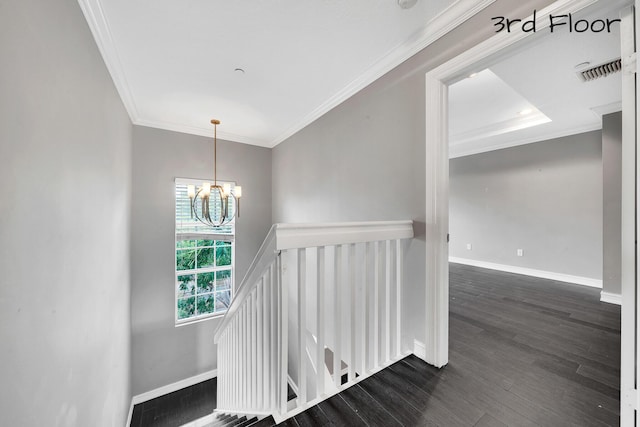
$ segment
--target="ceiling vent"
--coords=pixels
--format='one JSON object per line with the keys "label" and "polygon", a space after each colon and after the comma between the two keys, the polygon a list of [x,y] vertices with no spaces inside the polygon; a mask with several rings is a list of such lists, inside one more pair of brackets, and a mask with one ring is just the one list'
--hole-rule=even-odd
{"label": "ceiling vent", "polygon": [[622,66],[620,58],[608,62],[579,72],[577,74],[581,81],[585,82],[590,81],[613,74],[617,72],[621,71]]}

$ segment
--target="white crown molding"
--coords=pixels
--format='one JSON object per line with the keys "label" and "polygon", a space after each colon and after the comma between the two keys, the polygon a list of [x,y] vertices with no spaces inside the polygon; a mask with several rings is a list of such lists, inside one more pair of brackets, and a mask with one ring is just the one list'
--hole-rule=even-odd
{"label": "white crown molding", "polygon": [[600,118],[604,115],[622,111],[622,101],[617,101],[619,102],[614,102],[609,104],[597,106],[590,109]]}
{"label": "white crown molding", "polygon": [[[166,130],[194,135],[202,136],[212,138],[213,136],[213,132],[212,127],[206,128],[175,123],[143,119],[139,119],[135,121],[132,120],[134,125],[142,126]],[[223,140],[246,144],[270,148],[272,147],[268,141],[231,133],[218,130],[217,133],[218,138]]]}
{"label": "white crown molding", "polygon": [[[300,121],[291,126],[272,142],[241,135],[219,132],[221,139],[248,144],[272,148],[317,119],[430,44],[494,2],[496,0],[458,0],[430,21],[425,29],[415,34],[410,41],[398,45],[370,67],[365,72],[327,100]],[[204,136],[210,136],[209,130],[184,124],[180,124],[148,119],[140,116],[127,80],[105,15],[100,0],[78,0],[117,90],[133,124]]]}
{"label": "white crown molding", "polygon": [[516,266],[506,265],[482,261],[453,257],[449,256],[449,262],[473,266],[529,276],[558,281],[571,283],[596,288],[602,288],[602,280],[585,277],[547,271]]}
{"label": "white crown molding", "polygon": [[502,143],[485,146],[458,147],[454,145],[450,146],[449,158],[451,159],[466,156],[513,147],[526,144],[545,141],[553,139],[602,129],[601,123],[594,123],[592,124],[582,125],[572,128],[549,132],[532,137],[526,138],[518,138]]}
{"label": "white crown molding", "polygon": [[601,299],[600,297],[601,302],[609,303],[619,305],[621,305],[622,301],[622,298],[621,294],[616,294],[603,291],[601,293]]}
{"label": "white crown molding", "polygon": [[376,62],[365,72],[331,97],[298,122],[291,126],[271,143],[270,147],[274,147],[316,120],[326,113],[405,61],[485,8],[495,2],[495,0],[459,0],[431,20],[425,28],[417,33],[408,41],[397,46]]}
{"label": "white crown molding", "polygon": [[547,116],[537,110],[536,112],[524,117],[517,117],[497,123],[493,123],[482,127],[450,135],[449,142],[452,147],[459,144],[463,144],[520,130],[551,122]]}
{"label": "white crown molding", "polygon": [[135,124],[139,117],[138,111],[129,85],[126,78],[107,20],[100,2],[100,0],[78,0],[79,4],[91,31],[116,88],[132,122]]}

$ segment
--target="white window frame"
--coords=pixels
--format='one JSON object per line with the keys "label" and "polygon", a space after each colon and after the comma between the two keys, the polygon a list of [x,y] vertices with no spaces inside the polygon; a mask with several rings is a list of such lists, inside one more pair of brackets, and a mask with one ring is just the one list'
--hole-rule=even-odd
{"label": "white window frame", "polygon": [[[190,185],[201,186],[203,182],[214,182],[210,179],[176,178],[173,185],[174,205],[174,244],[173,248],[174,258],[173,266],[174,272],[174,278],[173,282],[174,290],[174,321],[176,327],[188,325],[222,317],[226,314],[226,310],[212,313],[207,313],[183,319],[178,319],[178,276],[188,275],[192,274],[195,275],[199,274],[218,271],[231,270],[231,292],[230,301],[232,301],[236,290],[236,271],[235,266],[236,250],[235,246],[236,226],[235,217],[230,223],[233,227],[233,232],[231,242],[231,265],[219,267],[218,266],[199,268],[187,270],[177,270],[177,250],[178,236],[176,210],[176,201],[175,194],[177,185]],[[194,232],[193,239],[186,240],[210,240],[219,241],[213,235],[207,236],[199,236]],[[235,182],[218,180],[218,185],[230,184],[233,188],[236,184]],[[197,297],[196,299],[196,311],[197,309]]]}

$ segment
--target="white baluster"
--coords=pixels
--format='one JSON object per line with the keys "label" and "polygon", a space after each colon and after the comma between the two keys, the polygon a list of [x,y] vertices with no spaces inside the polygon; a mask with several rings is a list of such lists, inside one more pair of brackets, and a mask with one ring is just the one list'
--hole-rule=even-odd
{"label": "white baluster", "polygon": [[348,285],[346,288],[346,298],[345,305],[348,311],[348,323],[349,327],[347,329],[349,334],[347,342],[349,346],[348,377],[348,381],[354,381],[356,378],[356,325],[356,312],[355,307],[356,301],[355,294],[356,290],[355,275],[355,244],[349,244],[347,255],[348,279]]}
{"label": "white baluster", "polygon": [[247,378],[245,391],[247,400],[247,404],[249,408],[253,408],[253,402],[254,404],[252,383],[256,373],[253,370],[253,348],[255,341],[253,334],[252,293],[250,293],[247,299],[246,304],[247,335],[246,337],[248,354],[247,365]]}
{"label": "white baluster", "polygon": [[[240,342],[241,338],[240,323],[240,318],[237,312],[234,321],[234,346],[236,361],[236,365],[237,363],[238,357],[241,353]],[[237,408],[241,405],[240,398],[240,391],[241,377],[240,368],[236,367],[234,374],[234,402],[233,407]]]}
{"label": "white baluster", "polygon": [[316,365],[317,377],[316,381],[317,387],[317,396],[323,396],[325,392],[325,355],[324,351],[325,333],[324,331],[325,327],[324,313],[325,307],[324,301],[325,291],[325,247],[317,247],[317,284],[316,282],[317,293],[316,299],[317,305],[317,317],[316,321],[317,325]]}
{"label": "white baluster", "polygon": [[246,363],[245,385],[244,388],[246,403],[246,407],[251,407],[252,403],[251,394],[251,384],[253,376],[252,367],[252,346],[253,342],[252,338],[251,311],[251,295],[249,295],[245,305],[245,321],[246,327],[245,342],[247,343],[246,350],[247,354]]}
{"label": "white baluster", "polygon": [[250,301],[251,301],[251,309],[250,313],[251,327],[251,341],[252,345],[251,364],[251,369],[252,375],[250,384],[251,402],[251,407],[256,409],[258,400],[258,395],[257,378],[259,377],[258,366],[257,330],[257,289],[252,294]]}
{"label": "white baluster", "polygon": [[270,296],[271,300],[270,305],[270,332],[269,336],[270,346],[270,387],[269,392],[270,402],[269,406],[272,410],[277,408],[277,373],[278,361],[277,357],[278,341],[279,334],[277,330],[277,323],[278,303],[277,298],[278,288],[280,284],[277,279],[275,264],[271,264],[270,269],[271,283]]}
{"label": "white baluster", "polygon": [[384,360],[386,364],[390,359],[390,351],[391,339],[390,335],[391,327],[391,315],[390,313],[391,305],[391,244],[390,239],[385,242],[385,306],[384,327],[385,329],[383,345],[384,343]]}
{"label": "white baluster", "polygon": [[246,389],[247,365],[246,361],[247,357],[247,342],[246,338],[247,334],[246,321],[246,302],[242,306],[239,313],[240,319],[240,327],[239,336],[241,348],[240,359],[240,369],[241,380],[239,384],[240,391],[239,402],[239,408],[246,407],[246,396],[243,391]]}
{"label": "white baluster", "polygon": [[227,326],[227,330],[225,333],[224,338],[222,342],[223,346],[222,352],[220,352],[222,356],[222,367],[223,373],[220,377],[222,384],[222,388],[223,392],[222,395],[223,407],[227,407],[228,403],[227,399],[229,394],[228,385],[228,374],[227,370],[229,365],[228,364],[228,357],[227,359],[230,336],[229,329]]}
{"label": "white baluster", "polygon": [[370,277],[370,244],[368,241],[364,246],[364,254],[363,267],[362,284],[361,307],[362,307],[361,316],[361,322],[362,326],[361,335],[361,346],[362,350],[361,355],[361,371],[363,374],[367,372],[367,356],[369,352],[369,340],[371,329],[368,321],[370,310],[370,293],[371,284],[369,283]]}
{"label": "white baluster", "polygon": [[280,306],[279,315],[280,331],[279,360],[281,361],[280,368],[280,381],[279,385],[280,391],[280,410],[281,414],[285,414],[287,411],[287,384],[288,362],[288,288],[288,284],[283,282],[282,277],[282,263],[281,256],[278,256],[278,262],[279,266],[277,270],[279,276],[278,280],[280,284],[278,288],[280,292]]}
{"label": "white baluster", "polygon": [[265,283],[263,276],[257,289],[256,290],[256,308],[257,340],[257,364],[256,387],[257,400],[255,407],[260,410],[263,410],[263,380],[265,372],[264,369],[263,350],[264,346],[263,335],[263,295]]}
{"label": "white baluster", "polygon": [[380,311],[379,294],[379,263],[380,249],[379,251],[380,242],[376,241],[374,244],[374,287],[373,291],[374,295],[373,312],[373,369],[377,369],[379,365],[379,315]]}
{"label": "white baluster", "polygon": [[264,411],[269,409],[268,405],[270,368],[269,363],[270,349],[271,341],[269,335],[269,306],[271,281],[270,268],[264,276],[264,287],[262,296],[263,300],[262,305],[263,314],[262,319],[262,340],[263,346],[261,350],[263,356],[262,373],[262,395],[261,406]]}
{"label": "white baluster", "polygon": [[334,321],[334,338],[333,361],[333,371],[334,383],[337,388],[341,387],[341,320],[341,307],[342,301],[340,297],[342,268],[342,247],[339,245],[335,247],[334,258],[334,308],[335,312]]}
{"label": "white baluster", "polygon": [[402,253],[401,240],[398,239],[395,241],[396,245],[396,358],[400,358],[402,354],[402,330],[401,326],[402,322],[402,278],[403,268]]}
{"label": "white baluster", "polygon": [[306,249],[299,249],[297,252],[298,274],[298,336],[299,350],[298,355],[299,359],[298,394],[300,405],[307,402],[307,388],[306,367],[307,363],[306,350],[306,343],[307,339],[306,332],[306,285],[305,281],[306,277]]}

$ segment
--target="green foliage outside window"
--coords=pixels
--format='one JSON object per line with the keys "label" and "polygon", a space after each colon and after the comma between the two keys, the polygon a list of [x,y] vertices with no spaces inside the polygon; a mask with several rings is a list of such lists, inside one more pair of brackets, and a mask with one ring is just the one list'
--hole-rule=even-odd
{"label": "green foliage outside window", "polygon": [[226,311],[231,301],[232,279],[232,246],[230,242],[209,240],[179,240],[176,244],[176,269],[178,273],[176,282],[178,301],[177,299],[178,321],[206,314]]}

